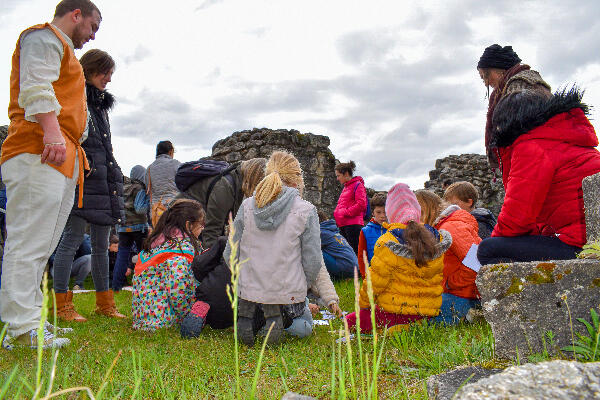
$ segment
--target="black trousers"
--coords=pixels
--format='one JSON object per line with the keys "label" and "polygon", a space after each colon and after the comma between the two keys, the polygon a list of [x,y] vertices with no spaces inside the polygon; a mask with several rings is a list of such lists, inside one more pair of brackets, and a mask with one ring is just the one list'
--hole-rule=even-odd
{"label": "black trousers", "polygon": [[358,250],[359,236],[363,225],[346,225],[348,226],[343,226],[338,229],[340,229],[340,233],[348,242],[356,254],[358,255]]}

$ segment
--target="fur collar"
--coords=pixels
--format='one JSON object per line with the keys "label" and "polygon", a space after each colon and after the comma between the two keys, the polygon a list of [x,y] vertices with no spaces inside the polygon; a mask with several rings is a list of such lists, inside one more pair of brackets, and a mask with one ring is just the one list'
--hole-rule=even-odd
{"label": "fur collar", "polygon": [[[399,242],[389,241],[383,244],[387,247],[397,256],[410,259],[415,259],[410,249],[404,241]],[[452,243],[452,235],[447,231],[442,229],[438,231],[440,240],[436,245],[436,253],[433,259],[436,259],[445,253],[450,247]]]}
{"label": "fur collar", "polygon": [[114,96],[106,90],[103,91],[88,83],[86,83],[87,98],[88,104],[99,107],[102,111],[109,111],[114,106],[115,100]]}
{"label": "fur collar", "polygon": [[548,99],[533,90],[526,90],[509,94],[498,103],[494,112],[492,126],[493,132],[492,143],[493,147],[508,147],[519,137],[535,128],[543,125],[554,116],[567,112],[575,108],[580,108],[587,116],[590,108],[581,101],[584,92],[574,85],[571,89],[558,91]]}

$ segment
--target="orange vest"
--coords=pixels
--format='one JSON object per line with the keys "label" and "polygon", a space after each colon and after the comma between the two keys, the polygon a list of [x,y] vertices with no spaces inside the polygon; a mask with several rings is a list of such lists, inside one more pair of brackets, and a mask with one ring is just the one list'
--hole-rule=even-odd
{"label": "orange vest", "polygon": [[73,178],[75,159],[78,155],[79,167],[78,183],[79,187],[78,207],[82,207],[83,191],[84,169],[89,169],[85,153],[79,142],[85,128],[87,117],[87,106],[85,90],[85,81],[82,68],[72,49],[67,43],[60,32],[48,23],[35,25],[23,31],[19,37],[12,59],[12,69],[10,79],[10,99],[8,111],[10,122],[8,130],[8,135],[2,146],[0,164],[19,154],[28,153],[41,155],[44,149],[43,138],[44,133],[40,124],[27,121],[24,116],[26,111],[18,105],[20,89],[20,40],[24,33],[34,30],[49,28],[61,41],[64,53],[61,61],[60,74],[58,80],[52,83],[56,97],[61,107],[60,113],[57,117],[61,131],[66,143],[66,161],[60,166],[47,164],[69,178]]}

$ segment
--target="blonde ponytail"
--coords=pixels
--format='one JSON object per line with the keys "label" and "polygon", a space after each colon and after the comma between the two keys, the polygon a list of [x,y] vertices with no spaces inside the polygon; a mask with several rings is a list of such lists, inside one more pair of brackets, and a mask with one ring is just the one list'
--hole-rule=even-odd
{"label": "blonde ponytail", "polygon": [[274,151],[268,161],[265,170],[266,176],[257,184],[254,196],[257,208],[263,208],[277,198],[281,192],[284,185],[298,188],[302,194],[304,184],[302,176],[302,171],[298,160],[291,154],[281,151]]}

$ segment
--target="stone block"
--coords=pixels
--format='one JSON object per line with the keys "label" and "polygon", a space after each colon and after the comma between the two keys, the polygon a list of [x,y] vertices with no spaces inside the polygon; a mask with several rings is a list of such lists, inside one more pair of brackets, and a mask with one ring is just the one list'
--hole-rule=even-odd
{"label": "stone block", "polygon": [[577,259],[543,262],[535,262],[489,265],[483,266],[479,272],[476,282],[481,298],[485,318],[491,326],[494,335],[496,355],[501,358],[516,359],[518,354],[521,360],[532,354],[541,353],[545,350],[552,354],[572,343],[571,324],[574,332],[586,333],[584,325],[576,321],[577,317],[589,320],[590,308],[597,308],[600,297],[600,260],[589,260]]}
{"label": "stone block", "polygon": [[583,195],[584,201],[587,241],[591,242],[600,240],[600,173],[584,178],[582,182]]}
{"label": "stone block", "polygon": [[558,360],[547,362],[510,367],[502,372],[466,385],[457,392],[455,398],[462,400],[474,400],[485,399],[490,400],[553,399],[600,399],[600,363],[582,363],[571,361]]}
{"label": "stone block", "polygon": [[427,379],[427,391],[430,400],[450,400],[454,398],[454,395],[461,386],[466,383],[469,384],[473,383],[502,371],[502,369],[488,369],[477,366],[470,366],[466,367],[460,367],[442,374],[432,376]]}

